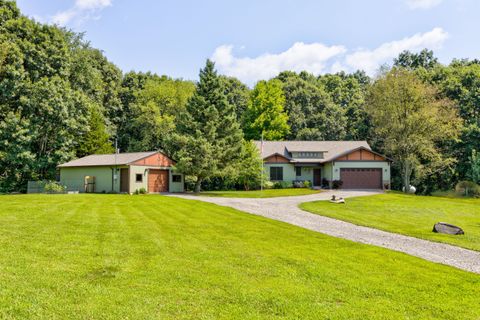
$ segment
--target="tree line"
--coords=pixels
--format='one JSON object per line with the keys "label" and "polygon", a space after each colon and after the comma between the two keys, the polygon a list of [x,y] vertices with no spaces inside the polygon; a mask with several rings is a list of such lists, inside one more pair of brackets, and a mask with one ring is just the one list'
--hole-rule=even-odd
{"label": "tree line", "polygon": [[397,188],[413,183],[424,193],[452,188],[460,179],[479,182],[480,158],[477,153],[480,149],[480,60],[454,60],[448,65],[440,64],[431,51],[425,49],[419,53],[402,52],[390,67],[384,67],[374,79],[362,72],[327,74],[318,76],[305,72],[283,71],[273,79],[260,81],[251,89],[236,78],[219,75],[210,60],[200,72],[199,82],[194,82],[151,73],[132,72],[124,73],[84,39],[83,35],[55,26],[39,23],[22,15],[14,1],[0,0],[0,192],[25,191],[28,180],[55,179],[57,164],[85,155],[114,152],[114,140],[122,152],[162,150],[177,160],[177,168],[191,178],[196,188],[256,188],[261,178],[257,169],[262,165],[258,153],[250,141],[262,137],[267,140],[366,140],[377,150],[394,159],[393,186]]}

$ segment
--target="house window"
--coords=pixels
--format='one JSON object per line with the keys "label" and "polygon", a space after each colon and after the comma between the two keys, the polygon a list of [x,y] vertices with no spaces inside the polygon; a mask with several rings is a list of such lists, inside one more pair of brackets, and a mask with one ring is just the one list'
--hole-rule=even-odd
{"label": "house window", "polygon": [[138,183],[142,183],[143,181],[143,174],[136,174],[136,182]]}
{"label": "house window", "polygon": [[270,170],[270,180],[273,181],[283,181],[283,167],[271,167]]}
{"label": "house window", "polygon": [[182,176],[180,175],[172,175],[172,182],[177,183],[183,182],[182,181]]}
{"label": "house window", "polygon": [[301,176],[301,167],[297,167],[295,168],[296,174],[297,177]]}

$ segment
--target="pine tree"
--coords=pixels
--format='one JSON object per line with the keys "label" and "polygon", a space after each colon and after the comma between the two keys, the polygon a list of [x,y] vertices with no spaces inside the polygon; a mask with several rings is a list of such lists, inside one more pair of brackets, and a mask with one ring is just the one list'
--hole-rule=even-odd
{"label": "pine tree", "polygon": [[90,113],[89,126],[89,131],[85,135],[81,141],[79,146],[77,150],[77,156],[80,157],[93,154],[108,154],[114,152],[114,148],[110,140],[110,137],[106,130],[105,122],[103,114],[97,109],[93,108]]}
{"label": "pine tree", "polygon": [[181,172],[196,178],[195,192],[199,192],[202,181],[214,175],[220,175],[237,161],[241,153],[243,135],[236,117],[234,106],[228,103],[224,88],[220,79],[215,70],[213,61],[207,60],[206,65],[200,72],[200,80],[196,86],[196,91],[186,106],[186,110],[179,117],[178,133],[176,137],[177,147],[176,157],[177,161],[176,168]]}

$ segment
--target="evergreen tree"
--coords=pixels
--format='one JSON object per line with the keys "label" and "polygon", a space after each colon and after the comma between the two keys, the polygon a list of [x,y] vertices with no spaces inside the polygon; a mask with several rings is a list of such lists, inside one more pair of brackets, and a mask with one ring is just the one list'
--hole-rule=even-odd
{"label": "evergreen tree", "polygon": [[178,151],[176,155],[177,162],[176,169],[185,174],[196,178],[195,192],[199,192],[202,181],[214,175],[220,174],[235,163],[240,156],[242,145],[242,132],[237,121],[234,107],[228,103],[222,83],[215,70],[213,61],[207,60],[206,65],[200,72],[200,80],[196,87],[196,91],[188,103],[185,111],[179,116],[178,133],[176,137],[176,146]]}
{"label": "evergreen tree", "polygon": [[110,140],[110,136],[106,130],[105,121],[103,114],[95,108],[90,112],[89,125],[89,130],[84,136],[78,148],[77,152],[77,156],[80,157],[93,154],[107,154],[112,153],[115,151]]}

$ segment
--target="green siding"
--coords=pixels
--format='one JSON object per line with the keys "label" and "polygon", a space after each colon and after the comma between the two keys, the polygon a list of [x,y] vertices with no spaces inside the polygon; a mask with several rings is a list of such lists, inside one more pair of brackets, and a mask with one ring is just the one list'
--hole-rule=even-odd
{"label": "green siding", "polygon": [[270,178],[270,167],[283,167],[283,181],[290,182],[297,180],[304,181],[309,180],[313,185],[313,170],[318,168],[322,169],[322,178],[323,176],[323,168],[319,167],[300,167],[302,168],[301,172],[301,176],[296,176],[295,166],[293,164],[285,163],[266,163],[264,166],[268,178]]}
{"label": "green siding", "polygon": [[116,179],[112,189],[112,168],[108,167],[74,167],[72,168],[60,168],[60,181],[63,185],[67,186],[68,190],[73,191],[77,191],[84,192],[84,185],[86,176],[94,176],[95,178],[96,185],[95,192],[119,192],[120,187],[119,180],[120,177],[119,172],[117,175],[118,179]]}
{"label": "green siding", "polygon": [[[104,166],[102,167],[84,167],[60,168],[60,182],[64,185],[66,185],[69,191],[75,191],[84,192],[84,184],[86,176],[95,176],[96,185],[95,192],[99,193],[106,192],[120,192],[120,170],[118,169],[113,187],[112,189],[112,168]],[[133,193],[137,190],[144,188],[148,191],[148,169],[154,167],[140,166],[130,166],[129,175],[129,192]],[[163,168],[169,171],[169,192],[184,192],[184,179],[183,174],[181,183],[174,183],[172,180],[172,173],[171,168]],[[136,182],[136,174],[142,174],[142,182]],[[121,168],[127,168],[126,166]],[[155,169],[159,169],[156,166]]]}

